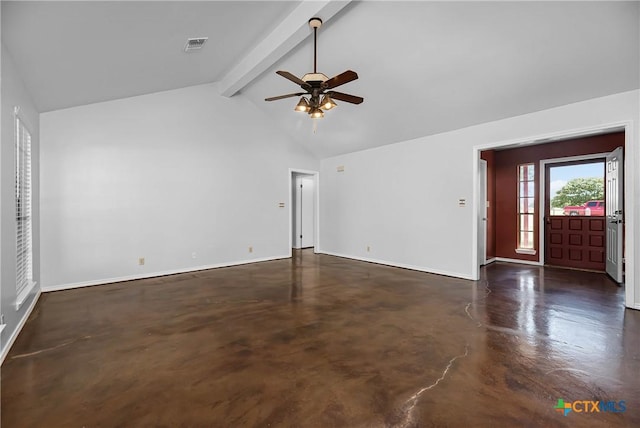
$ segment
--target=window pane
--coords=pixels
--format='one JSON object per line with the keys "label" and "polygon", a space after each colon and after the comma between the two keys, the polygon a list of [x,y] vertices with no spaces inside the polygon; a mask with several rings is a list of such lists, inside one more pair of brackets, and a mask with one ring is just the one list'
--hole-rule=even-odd
{"label": "window pane", "polygon": [[520,198],[519,212],[522,213],[534,213],[535,199],[536,198],[531,197],[529,198]]}
{"label": "window pane", "polygon": [[519,188],[520,194],[519,192],[519,197],[532,197],[534,196],[535,188],[535,183],[533,182],[521,182]]}
{"label": "window pane", "polygon": [[519,168],[518,177],[519,181],[534,181],[534,178],[535,168],[533,164],[527,164],[525,165],[520,165]]}
{"label": "window pane", "polygon": [[528,231],[528,215],[524,214],[520,216],[520,220],[519,229],[521,231]]}
{"label": "window pane", "polygon": [[520,232],[520,243],[519,248],[528,249],[533,249],[533,232]]}
{"label": "window pane", "polygon": [[520,217],[520,222],[519,227],[520,231],[529,231],[533,232],[534,230],[534,219],[533,214],[521,214]]}
{"label": "window pane", "polygon": [[[604,201],[605,191],[604,179],[605,165],[604,161],[592,161],[586,162],[550,167],[550,195],[551,215],[582,215],[584,209],[567,209],[564,207],[580,207],[589,201]],[[591,215],[601,215],[602,210],[599,206],[596,211],[591,213]],[[597,207],[597,203],[592,202],[593,205]]]}

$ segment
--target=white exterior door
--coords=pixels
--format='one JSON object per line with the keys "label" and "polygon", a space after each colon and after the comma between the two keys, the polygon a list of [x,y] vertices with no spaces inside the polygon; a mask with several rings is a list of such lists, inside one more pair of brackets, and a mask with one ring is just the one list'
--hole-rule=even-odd
{"label": "white exterior door", "polygon": [[623,149],[619,147],[608,155],[606,159],[606,229],[606,271],[617,283],[623,283],[623,176]]}

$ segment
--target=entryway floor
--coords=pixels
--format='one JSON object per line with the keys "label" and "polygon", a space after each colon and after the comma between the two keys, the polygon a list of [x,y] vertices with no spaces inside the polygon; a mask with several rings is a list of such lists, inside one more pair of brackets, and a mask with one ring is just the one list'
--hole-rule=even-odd
{"label": "entryway floor", "polygon": [[[2,427],[413,427],[424,426],[513,427],[517,426],[568,427],[640,426],[640,312],[623,308],[624,291],[603,274],[499,263],[483,268],[481,281],[473,282],[301,251],[289,259],[43,294],[2,367]],[[560,398],[575,408],[565,416],[554,408]],[[594,406],[577,401],[602,402],[610,411],[594,412]]]}

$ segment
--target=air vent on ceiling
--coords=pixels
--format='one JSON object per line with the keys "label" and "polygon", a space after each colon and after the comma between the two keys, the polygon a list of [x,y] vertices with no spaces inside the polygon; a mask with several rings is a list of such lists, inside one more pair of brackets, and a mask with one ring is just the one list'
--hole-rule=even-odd
{"label": "air vent on ceiling", "polygon": [[208,37],[201,37],[199,38],[189,38],[185,46],[185,52],[188,52],[201,49],[205,43],[208,39]]}

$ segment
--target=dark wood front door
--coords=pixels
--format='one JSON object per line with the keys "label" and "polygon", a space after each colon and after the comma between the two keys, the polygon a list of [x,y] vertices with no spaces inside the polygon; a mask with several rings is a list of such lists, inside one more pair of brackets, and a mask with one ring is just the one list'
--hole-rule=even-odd
{"label": "dark wood front door", "polygon": [[547,222],[546,243],[547,241],[546,263],[550,265],[604,271],[605,267],[605,217],[573,216],[550,216]]}

